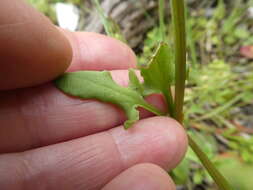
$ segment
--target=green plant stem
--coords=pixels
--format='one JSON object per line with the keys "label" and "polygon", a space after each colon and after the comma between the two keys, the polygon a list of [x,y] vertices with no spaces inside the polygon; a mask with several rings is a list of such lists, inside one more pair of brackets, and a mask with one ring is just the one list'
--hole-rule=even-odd
{"label": "green plant stem", "polygon": [[166,102],[168,106],[168,111],[170,116],[173,117],[173,113],[174,107],[173,97],[171,92],[171,88],[169,85],[169,89],[165,91],[163,91],[164,97],[165,95]]}
{"label": "green plant stem", "polygon": [[[175,95],[174,112],[173,116],[178,122],[183,123],[183,114],[184,94],[186,75],[186,40],[185,23],[185,19],[184,0],[172,0],[171,8],[174,27],[175,49],[175,70],[176,68],[175,76],[176,82],[175,91]],[[198,157],[203,165],[214,180],[215,182],[221,190],[231,190],[231,188],[226,180],[222,175],[215,167],[205,154],[189,135],[189,144],[190,146]]]}
{"label": "green plant stem", "polygon": [[201,162],[208,172],[220,189],[225,190],[230,190],[232,189],[225,178],[220,173],[208,158],[205,154],[194,141],[188,134],[188,138],[190,146],[195,153],[198,157]]}
{"label": "green plant stem", "polygon": [[183,112],[184,94],[186,75],[186,41],[185,24],[185,20],[184,1],[182,0],[173,0],[171,1],[172,5],[172,14],[174,27],[174,31],[175,59],[175,80],[176,78],[175,90],[174,115],[173,115],[175,119],[181,123],[182,123],[183,119]]}
{"label": "green plant stem", "polygon": [[144,104],[144,103],[142,104],[146,106],[142,106],[142,107],[151,112],[155,114],[155,115],[162,116],[166,114],[162,112],[155,107],[150,104]]}

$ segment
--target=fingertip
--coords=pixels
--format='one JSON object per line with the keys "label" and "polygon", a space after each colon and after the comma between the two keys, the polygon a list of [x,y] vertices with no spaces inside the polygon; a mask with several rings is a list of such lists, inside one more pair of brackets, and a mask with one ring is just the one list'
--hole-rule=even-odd
{"label": "fingertip", "polygon": [[[151,119],[153,123],[157,125],[157,128],[160,128],[161,131],[164,131],[165,136],[164,139],[164,145],[166,146],[161,147],[161,151],[163,151],[164,155],[167,155],[167,164],[165,161],[165,164],[163,168],[168,171],[174,169],[181,161],[184,157],[188,147],[188,138],[185,130],[182,125],[172,118],[168,117],[161,116],[157,116],[155,117],[149,119]],[[147,120],[146,120],[146,122],[151,122]]]}
{"label": "fingertip", "polygon": [[137,63],[136,57],[134,52],[124,43],[120,41],[110,37],[100,34],[89,32],[72,32],[64,30],[63,31],[69,40],[71,44],[73,51],[73,59],[70,68],[67,70],[71,72],[79,70],[117,70],[122,69],[135,68]]}
{"label": "fingertip", "polygon": [[152,117],[150,118],[144,119],[137,122],[133,127],[126,131],[119,128],[115,128],[111,130],[111,133],[114,138],[116,144],[121,155],[122,160],[126,167],[136,164],[144,162],[148,162],[156,164],[168,171],[176,167],[176,166],[183,158],[187,149],[188,142],[186,134],[183,128],[179,123],[172,119],[168,117]]}
{"label": "fingertip", "polygon": [[117,189],[126,190],[138,190],[142,189],[149,190],[176,190],[175,185],[167,173],[161,168],[156,165],[148,163],[143,163],[145,164],[139,164],[132,167],[126,170],[120,174],[105,186],[102,190],[119,190]]}
{"label": "fingertip", "polygon": [[165,161],[161,166],[168,171],[176,167],[180,162],[183,158],[187,150],[188,146],[188,139],[185,130],[181,124],[180,124],[175,120],[169,117],[159,116],[155,116],[157,117],[150,118],[143,120],[141,124],[138,125],[140,125],[144,128],[145,126],[145,129],[148,125],[152,126],[149,129],[155,132],[163,133],[163,137],[162,137],[161,141],[163,141],[162,145],[160,148],[161,153],[164,157],[164,161]]}
{"label": "fingertip", "polygon": [[1,24],[0,31],[0,39],[1,43],[0,48],[0,64],[1,70],[0,81],[0,90],[8,90],[17,88],[21,88],[33,86],[47,82],[53,79],[65,71],[71,62],[72,56],[72,49],[66,37],[60,33],[50,21],[43,15],[27,4],[24,1],[14,0],[12,1],[1,1],[1,7],[0,20]]}

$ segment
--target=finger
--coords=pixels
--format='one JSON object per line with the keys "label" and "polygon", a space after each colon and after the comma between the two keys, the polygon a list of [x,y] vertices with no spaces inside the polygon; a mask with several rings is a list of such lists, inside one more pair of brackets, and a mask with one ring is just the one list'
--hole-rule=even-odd
{"label": "finger", "polygon": [[[0,137],[1,141],[0,146],[0,152],[11,152],[22,151],[33,148],[48,145],[88,135],[111,128],[123,123],[125,116],[122,110],[113,105],[99,102],[94,100],[81,100],[68,96],[61,92],[51,85],[47,85],[36,88],[18,90],[15,92],[7,92],[0,94]],[[127,85],[128,77],[127,71],[113,71],[112,73],[115,80],[122,85]],[[164,108],[163,98],[157,95],[148,98],[156,107]],[[150,116],[151,114],[142,110],[142,117]]]}
{"label": "finger", "polygon": [[174,190],[176,189],[175,185],[167,173],[161,168],[155,165],[151,164],[139,164],[130,168],[123,172],[107,184],[102,190]]}
{"label": "finger", "polygon": [[0,3],[0,68],[1,72],[0,77],[0,90],[4,90],[24,87],[36,85],[49,81],[65,71],[71,62],[72,54],[71,47],[66,37],[44,16],[21,0],[1,0]]}
{"label": "finger", "polygon": [[104,70],[127,69],[131,67],[136,67],[136,57],[132,50],[125,44],[117,40],[107,36],[99,34],[87,32],[78,32],[74,33],[63,30],[62,31],[70,41],[73,51],[73,59],[70,67],[67,71],[88,70]]}
{"label": "finger", "polygon": [[5,176],[0,177],[0,188],[2,184],[9,185],[13,185],[12,181],[17,181],[27,189],[37,189],[43,185],[44,189],[77,189],[96,190],[100,189],[115,177],[128,168],[139,163],[152,163],[158,165],[164,169],[169,170],[174,167],[182,158],[186,150],[187,142],[187,138],[183,128],[175,121],[166,117],[156,117],[142,120],[136,123],[135,127],[125,131],[122,126],[103,132],[67,142],[49,146],[27,152],[16,154],[8,154],[0,157],[0,174]]}

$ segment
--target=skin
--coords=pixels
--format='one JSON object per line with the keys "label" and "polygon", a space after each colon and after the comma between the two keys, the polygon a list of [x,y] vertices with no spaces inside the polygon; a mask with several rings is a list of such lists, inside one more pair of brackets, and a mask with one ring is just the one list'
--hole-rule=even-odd
{"label": "skin", "polygon": [[[55,88],[50,81],[65,71],[90,70],[110,70],[116,82],[122,85],[127,85],[128,78],[126,69],[136,65],[136,59],[134,53],[124,44],[114,39],[98,34],[82,32],[74,33],[61,30],[52,25],[48,19],[20,0],[0,0],[0,7],[0,135],[0,189],[27,189],[60,189],[113,190],[119,189],[171,190],[175,190],[175,185],[165,171],[174,168],[184,156],[187,145],[187,138],[182,127],[175,120],[165,117],[151,117],[150,113],[141,110],[141,115],[143,119],[136,123],[134,127],[129,130],[124,130],[122,124],[125,118],[124,113],[113,105],[107,104],[93,100],[82,100],[67,96]],[[163,99],[158,94],[148,97],[149,102],[164,110]]]}

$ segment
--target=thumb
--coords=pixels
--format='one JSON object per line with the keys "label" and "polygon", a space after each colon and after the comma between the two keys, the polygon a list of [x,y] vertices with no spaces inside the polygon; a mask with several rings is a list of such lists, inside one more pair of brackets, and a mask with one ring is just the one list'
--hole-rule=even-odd
{"label": "thumb", "polygon": [[161,168],[155,165],[147,163],[143,164],[139,164],[132,167],[124,171],[105,186],[102,190],[139,190],[143,189],[148,190],[176,190],[175,185],[174,183],[166,172]]}
{"label": "thumb", "polygon": [[62,33],[44,16],[28,5],[22,0],[1,0],[0,3],[0,90],[6,90],[27,87],[37,85],[51,80],[66,70],[72,59],[72,52],[71,47],[68,41]]}

